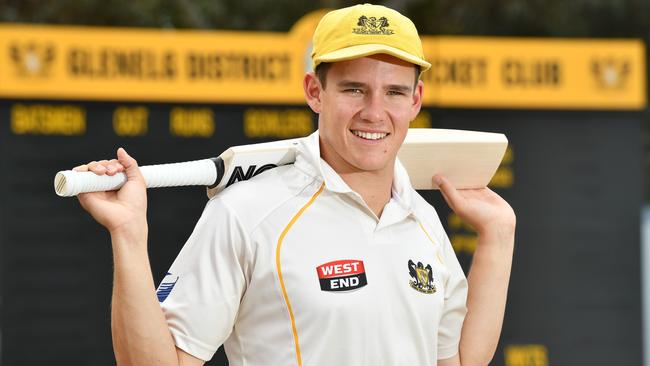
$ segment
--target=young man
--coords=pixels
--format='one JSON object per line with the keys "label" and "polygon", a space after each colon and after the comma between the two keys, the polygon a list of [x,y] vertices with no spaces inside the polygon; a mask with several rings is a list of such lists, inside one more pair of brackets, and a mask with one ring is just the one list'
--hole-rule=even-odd
{"label": "young man", "polygon": [[488,189],[456,191],[443,177],[434,177],[451,208],[479,232],[479,242],[467,282],[435,211],[414,191],[396,155],[410,124],[420,110],[423,86],[418,74],[431,66],[425,61],[417,32],[411,21],[389,8],[365,4],[330,12],[322,19],[314,35],[313,61],[318,72],[305,75],[304,88],[308,104],[319,116],[319,130],[300,144],[295,165],[280,167],[229,188],[210,201],[196,227],[156,294],[147,255],[146,190],[136,162],[121,148],[116,160],[93,163],[76,168],[106,175],[125,171],[129,179],[120,191],[79,195],[80,202],[111,234],[115,264],[112,318],[114,347],[118,363],[132,365],[201,365],[224,343],[231,365],[486,365],[494,354],[502,324],[514,242],[515,215],[508,204]]}

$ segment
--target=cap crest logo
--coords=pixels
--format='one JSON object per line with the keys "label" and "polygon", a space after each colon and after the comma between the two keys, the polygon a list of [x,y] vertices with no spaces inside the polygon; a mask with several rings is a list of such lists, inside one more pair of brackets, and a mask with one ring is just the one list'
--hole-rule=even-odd
{"label": "cap crest logo", "polygon": [[390,25],[386,17],[382,17],[378,19],[375,17],[371,17],[369,18],[364,15],[358,18],[357,28],[353,28],[352,32],[356,34],[377,35],[391,35],[395,32],[391,29],[387,29]]}

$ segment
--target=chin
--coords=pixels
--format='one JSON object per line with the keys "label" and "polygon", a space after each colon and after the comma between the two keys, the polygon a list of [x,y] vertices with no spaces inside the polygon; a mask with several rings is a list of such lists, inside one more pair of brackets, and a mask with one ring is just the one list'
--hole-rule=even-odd
{"label": "chin", "polygon": [[377,171],[385,169],[389,165],[389,161],[383,159],[379,160],[369,159],[358,159],[354,165],[360,170],[365,171]]}

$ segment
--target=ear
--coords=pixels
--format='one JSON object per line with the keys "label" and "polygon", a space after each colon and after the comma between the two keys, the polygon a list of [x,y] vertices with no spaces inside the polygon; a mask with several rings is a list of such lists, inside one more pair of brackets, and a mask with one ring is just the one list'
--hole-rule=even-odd
{"label": "ear", "polygon": [[313,71],[305,75],[303,82],[303,87],[306,100],[308,104],[313,111],[318,114],[321,112],[322,101],[321,100],[322,85],[321,85],[320,81]]}
{"label": "ear", "polygon": [[422,104],[423,92],[424,84],[422,80],[418,80],[418,82],[415,88],[414,92],[412,96],[412,103],[411,107],[413,115],[412,114],[412,119],[414,119],[418,114],[421,108]]}

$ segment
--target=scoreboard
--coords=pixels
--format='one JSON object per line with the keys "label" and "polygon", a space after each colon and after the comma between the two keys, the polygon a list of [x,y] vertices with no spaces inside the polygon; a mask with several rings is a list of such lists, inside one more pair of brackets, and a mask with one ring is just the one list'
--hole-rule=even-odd
{"label": "scoreboard", "polygon": [[[310,111],[303,106],[230,106],[111,103],[64,101],[0,101],[0,164],[5,172],[1,181],[0,237],[2,265],[2,364],[35,363],[90,365],[114,365],[110,335],[110,299],[112,276],[110,241],[107,233],[86,214],[75,199],[61,199],[54,194],[52,181],[56,172],[91,160],[114,157],[116,148],[123,145],[142,164],[193,160],[217,155],[230,146],[272,138],[302,136],[314,130],[314,120]],[[149,190],[150,255],[154,277],[159,282],[189,235],[207,200],[205,188],[187,187],[174,189]],[[40,352],[27,352],[31,345],[38,345]]]}
{"label": "scoreboard", "polygon": [[[111,253],[109,235],[82,210],[76,200],[56,197],[52,183],[55,172],[89,161],[114,157],[116,148],[125,147],[142,165],[215,157],[230,146],[308,135],[317,128],[317,118],[301,100],[300,76],[305,72],[303,34],[315,23],[308,17],[287,35],[219,32],[209,35],[220,42],[205,43],[206,33],[46,27],[0,26],[0,114],[0,293],[1,319],[0,364],[114,365],[110,335]],[[422,37],[433,67],[425,77],[427,102],[411,127],[453,128],[505,133],[510,142],[505,158],[490,185],[514,207],[518,220],[515,251],[505,322],[493,365],[516,366],[642,364],[639,211],[643,193],[643,121],[646,104],[644,45],[637,41],[573,41]],[[159,282],[191,232],[207,200],[204,187],[149,190],[149,250],[155,281]],[[464,269],[468,271],[477,241],[476,231],[449,210],[437,191],[421,191],[421,195],[435,206]],[[225,365],[226,359],[220,351],[210,364]],[[85,33],[93,34],[94,43],[84,43]],[[581,55],[564,58],[570,48]]]}

